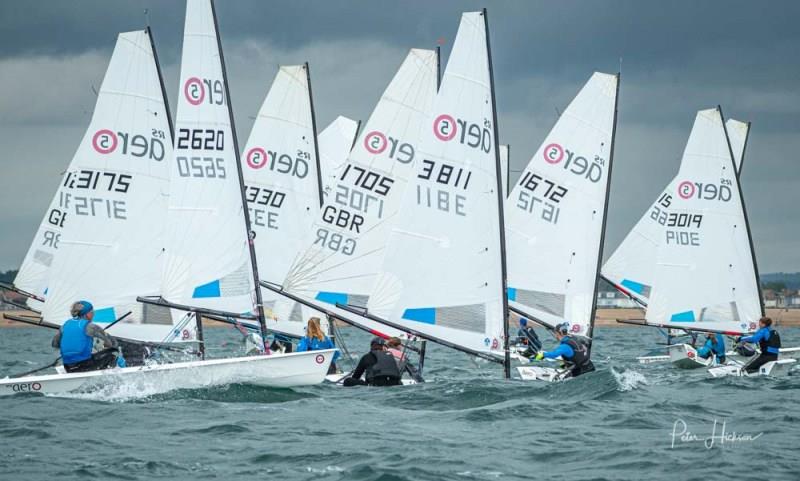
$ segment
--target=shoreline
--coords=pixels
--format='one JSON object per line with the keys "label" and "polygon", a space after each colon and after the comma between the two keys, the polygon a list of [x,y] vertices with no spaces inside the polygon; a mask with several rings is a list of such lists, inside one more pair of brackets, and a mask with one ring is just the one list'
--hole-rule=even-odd
{"label": "shoreline", "polygon": [[[644,310],[636,308],[618,308],[614,309],[598,309],[595,320],[595,327],[607,328],[633,327],[616,322],[617,319],[625,320],[644,319]],[[767,315],[773,319],[775,327],[800,327],[800,309],[774,309],[770,308],[766,310]],[[0,311],[0,328],[32,327],[29,325],[9,320],[5,318],[5,314],[16,315],[23,314],[27,311]],[[228,327],[228,324],[218,322],[211,320],[206,320],[203,327]],[[510,321],[512,326],[516,326],[517,322],[517,316],[512,314]],[[342,327],[350,327],[345,324],[340,323]]]}

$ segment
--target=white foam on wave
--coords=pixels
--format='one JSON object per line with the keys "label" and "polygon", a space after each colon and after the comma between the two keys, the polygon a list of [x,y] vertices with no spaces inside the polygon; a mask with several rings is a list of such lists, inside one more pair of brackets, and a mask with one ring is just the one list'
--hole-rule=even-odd
{"label": "white foam on wave", "polygon": [[618,385],[618,390],[622,392],[630,391],[644,385],[648,385],[649,383],[645,375],[638,371],[631,369],[629,369],[619,372],[612,366],[610,370],[613,375]]}

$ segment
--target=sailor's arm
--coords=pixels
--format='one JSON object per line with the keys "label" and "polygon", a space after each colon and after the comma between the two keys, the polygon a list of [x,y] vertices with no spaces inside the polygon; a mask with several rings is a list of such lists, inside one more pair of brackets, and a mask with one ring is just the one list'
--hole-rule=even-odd
{"label": "sailor's arm", "polygon": [[51,346],[54,348],[60,348],[60,343],[62,335],[60,327],[56,333],[51,342]]}
{"label": "sailor's arm", "polygon": [[554,359],[560,356],[565,357],[563,356],[570,357],[574,355],[574,353],[570,346],[566,344],[559,344],[557,348],[552,351],[546,352],[543,353],[543,357],[549,359]]}
{"label": "sailor's arm", "polygon": [[116,343],[112,337],[107,334],[103,328],[91,322],[86,325],[85,332],[88,336],[94,337],[102,340],[105,348],[116,347]]}

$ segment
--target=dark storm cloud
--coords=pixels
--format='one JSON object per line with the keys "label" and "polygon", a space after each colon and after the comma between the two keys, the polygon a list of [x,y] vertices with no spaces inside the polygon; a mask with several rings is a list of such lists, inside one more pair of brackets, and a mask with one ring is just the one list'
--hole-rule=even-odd
{"label": "dark storm cloud", "polygon": [[[563,109],[594,70],[614,72],[622,68],[617,144],[608,229],[607,256],[675,172],[696,110],[722,104],[726,115],[754,122],[743,182],[762,271],[800,270],[800,252],[794,240],[800,233],[799,197],[794,186],[800,181],[798,126],[800,122],[800,31],[800,2],[706,1],[702,2],[584,1],[530,2],[418,1],[414,2],[217,0],[217,8],[239,134],[243,143],[279,63],[310,62],[320,127],[339,114],[365,119],[409,47],[433,48],[439,38],[445,39],[444,58],[454,37],[460,12],[488,5],[502,142],[512,143],[512,168],[522,169],[556,119],[556,109]],[[117,32],[143,27],[146,7],[164,66],[169,96],[175,98],[184,10],[184,1],[49,0],[0,2],[0,142],[4,148],[0,201],[6,207],[0,213],[0,269],[17,267],[63,168],[69,160],[89,119],[94,101],[91,86],[100,84]]]}

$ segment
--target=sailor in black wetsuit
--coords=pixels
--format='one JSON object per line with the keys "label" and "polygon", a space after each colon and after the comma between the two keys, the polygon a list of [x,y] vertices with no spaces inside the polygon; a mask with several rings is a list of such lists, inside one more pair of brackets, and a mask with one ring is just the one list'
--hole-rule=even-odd
{"label": "sailor in black wetsuit", "polygon": [[595,367],[589,357],[588,347],[582,342],[574,338],[569,335],[569,324],[565,322],[555,326],[554,333],[559,343],[558,347],[552,351],[545,352],[539,351],[533,359],[538,361],[544,358],[554,359],[560,356],[568,367],[570,367],[570,373],[572,377],[576,377],[586,373],[594,371]]}
{"label": "sailor in black wetsuit", "polygon": [[744,367],[745,371],[749,373],[758,372],[760,367],[769,362],[777,360],[781,343],[779,334],[771,326],[773,321],[768,317],[762,317],[759,321],[759,329],[751,336],[740,338],[738,341],[742,343],[750,342],[759,344],[761,353],[758,357],[747,363]]}
{"label": "sailor in black wetsuit", "polygon": [[540,351],[542,344],[533,327],[528,325],[528,319],[524,317],[520,317],[519,322],[519,327],[517,335],[519,342],[527,347],[518,353],[523,356],[529,358],[535,355]]}
{"label": "sailor in black wetsuit", "polygon": [[[371,342],[370,348],[370,352],[362,356],[352,375],[344,380],[343,385],[348,387],[359,385],[382,386],[388,386],[401,385],[401,371],[393,355],[385,350],[385,340],[379,337],[374,337]],[[366,381],[360,378],[366,373]]]}

